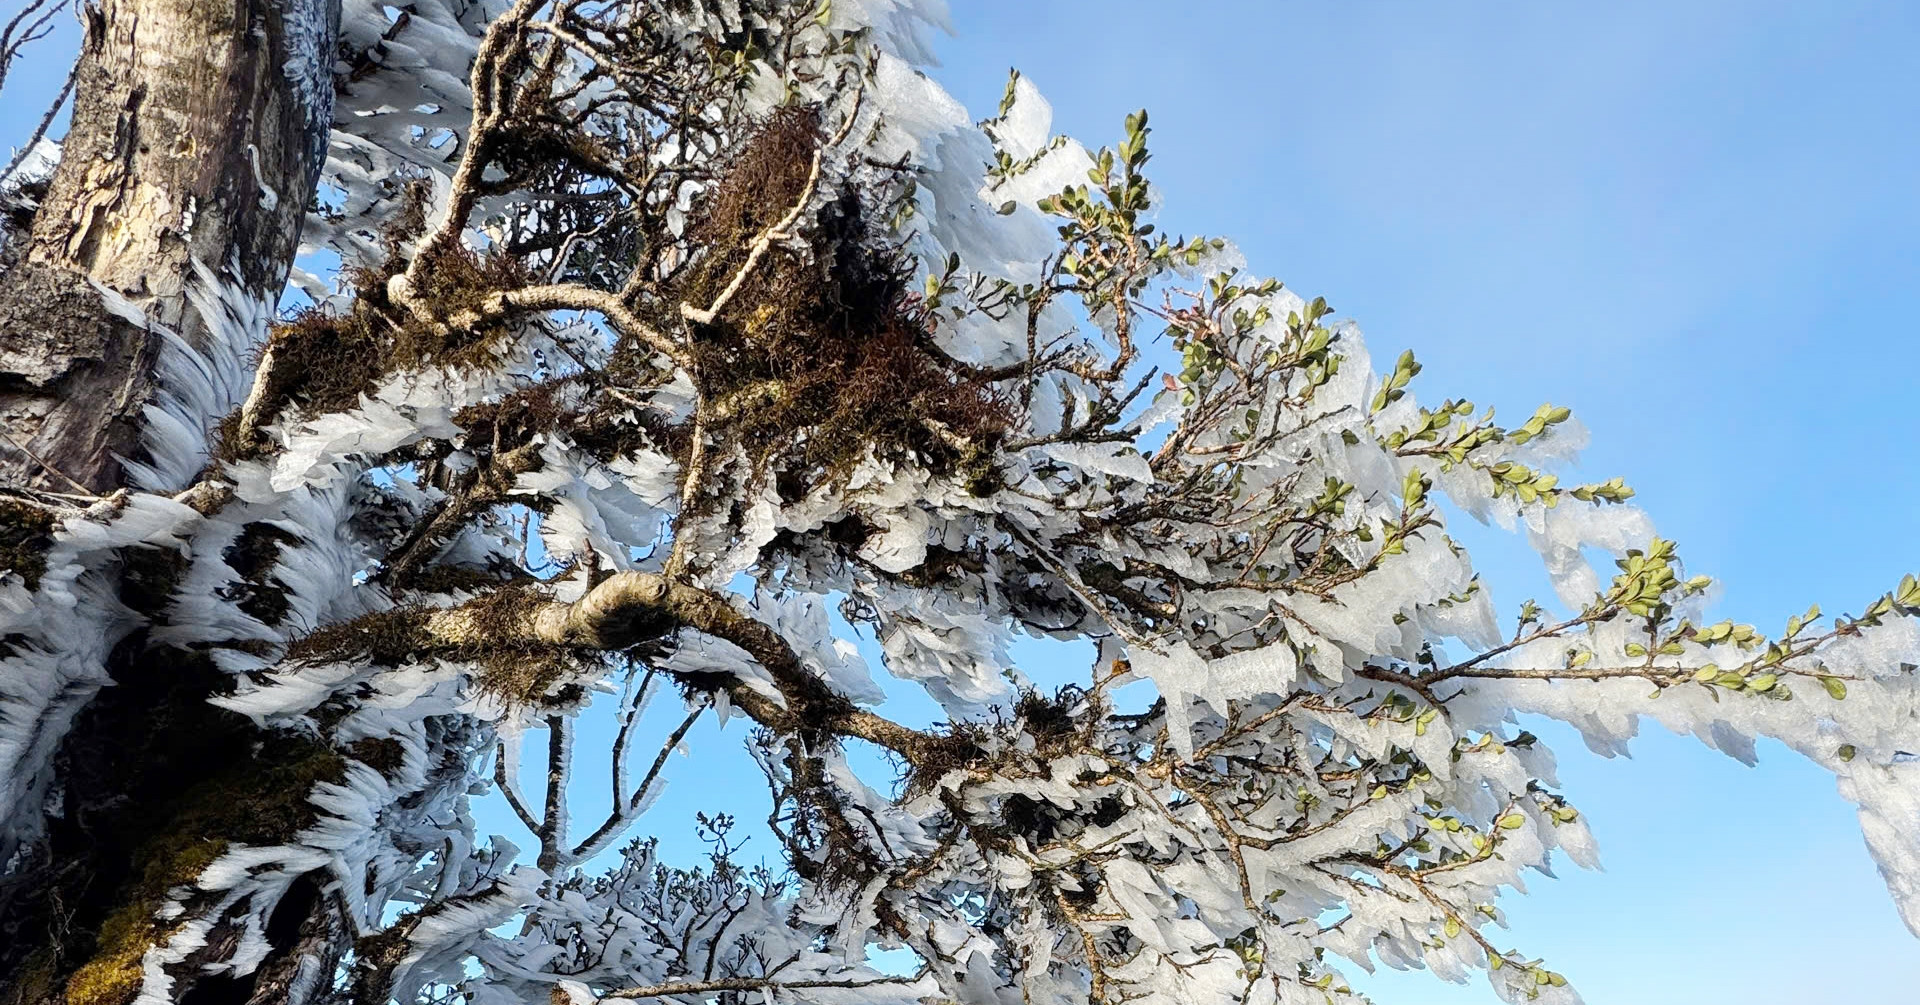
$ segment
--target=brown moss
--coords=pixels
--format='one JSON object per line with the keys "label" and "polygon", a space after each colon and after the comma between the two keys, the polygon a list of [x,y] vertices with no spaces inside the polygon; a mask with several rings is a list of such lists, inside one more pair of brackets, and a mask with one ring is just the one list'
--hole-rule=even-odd
{"label": "brown moss", "polygon": [[425,608],[401,607],[323,626],[295,640],[287,649],[286,660],[298,663],[314,663],[364,658],[376,666],[400,666],[433,645],[433,639],[425,630],[431,611]]}
{"label": "brown moss", "polygon": [[58,955],[52,946],[43,946],[28,957],[13,976],[12,985],[0,991],[0,1001],[8,1005],[33,1005],[50,1000],[59,984]]}
{"label": "brown moss", "polygon": [[904,779],[904,792],[909,796],[924,794],[947,773],[979,766],[987,760],[986,750],[991,738],[989,731],[979,723],[958,722],[949,724],[938,738],[919,751],[914,762]]}
{"label": "brown moss", "polygon": [[[294,405],[316,414],[351,409],[387,375],[428,366],[477,367],[490,365],[500,344],[515,331],[510,324],[484,320],[469,327],[451,327],[447,320],[466,314],[481,315],[491,294],[527,286],[534,278],[520,259],[504,254],[477,254],[462,247],[437,247],[424,251],[413,299],[430,306],[432,317],[426,320],[390,302],[386,284],[405,267],[397,239],[388,242],[395,256],[379,268],[342,270],[354,298],[343,314],[314,306],[294,313],[272,327],[267,351],[272,361],[256,426],[268,425]],[[237,413],[222,421],[218,436],[219,456],[229,459],[249,456],[260,444],[239,442]]]}
{"label": "brown moss", "polygon": [[[1010,724],[1002,712],[994,729],[977,722],[950,723],[939,737],[916,752],[915,761],[905,779],[906,792],[914,794],[927,792],[941,777],[954,770],[982,768],[994,761],[1011,758],[1048,760],[1079,750],[1089,749],[1094,741],[1094,728],[1104,717],[1105,704],[1079,687],[1069,685],[1048,696],[1034,689],[1022,690],[1013,705]],[[1026,734],[1035,741],[1031,753],[1022,754],[1006,748],[994,755],[992,740],[995,734],[1010,731]]]}
{"label": "brown moss", "polygon": [[136,545],[119,550],[120,574],[117,597],[128,607],[144,614],[153,614],[163,609],[190,565],[190,559],[176,547],[143,545]]}
{"label": "brown moss", "polygon": [[530,704],[566,703],[569,696],[556,694],[555,684],[578,673],[583,660],[596,658],[594,654],[577,653],[569,649],[532,642],[515,633],[485,631],[487,627],[523,624],[533,610],[551,600],[543,591],[532,587],[501,587],[473,601],[476,623],[482,626],[483,634],[463,647],[465,657],[475,661],[474,681],[481,690],[510,702]]}
{"label": "brown moss", "polygon": [[[709,400],[727,402],[732,434],[762,468],[780,469],[793,484],[782,491],[803,491],[806,483],[845,477],[870,449],[883,459],[913,459],[943,473],[959,473],[983,491],[992,491],[992,450],[1012,423],[1012,402],[938,350],[929,335],[929,319],[908,286],[913,267],[905,252],[887,243],[870,219],[862,193],[850,186],[813,218],[808,253],[775,252],[748,279],[722,316],[696,332],[694,377]],[[725,225],[704,222],[694,229],[715,241],[750,242],[757,233],[733,233],[740,219],[755,222],[787,209],[770,195],[755,214],[742,207],[729,182],[721,184],[711,202]],[[709,286],[732,280],[737,265],[710,279],[697,269],[685,300],[703,303]],[[710,268],[730,261],[728,253],[715,249]]]}
{"label": "brown moss", "polygon": [[570,383],[547,382],[520,389],[495,402],[469,406],[454,413],[453,422],[464,430],[467,443],[476,453],[498,455],[530,443],[537,435],[550,432],[577,415],[579,393]]}
{"label": "brown moss", "polygon": [[717,184],[703,197],[697,215],[686,232],[693,247],[705,249],[706,258],[694,268],[687,292],[695,303],[707,303],[720,292],[747,257],[750,245],[757,236],[786,217],[805,190],[813,155],[822,142],[819,110],[813,106],[795,106],[777,110],[737,144],[736,153]]}
{"label": "brown moss", "polygon": [[468,566],[442,565],[429,565],[410,572],[395,583],[397,587],[429,594],[477,593],[500,586],[515,570],[510,570],[504,575],[499,571]]}
{"label": "brown moss", "polygon": [[0,575],[12,573],[20,576],[29,591],[36,590],[47,569],[46,555],[53,545],[53,533],[58,523],[53,513],[43,508],[20,500],[0,499]]}

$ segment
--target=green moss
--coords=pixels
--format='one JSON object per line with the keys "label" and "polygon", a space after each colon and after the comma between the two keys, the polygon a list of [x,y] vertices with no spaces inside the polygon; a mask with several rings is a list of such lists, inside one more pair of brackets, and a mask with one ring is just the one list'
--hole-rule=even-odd
{"label": "green moss", "polygon": [[169,840],[158,840],[143,851],[146,863],[137,887],[99,926],[93,956],[70,976],[66,983],[66,1005],[124,1005],[137,995],[144,973],[142,962],[147,949],[169,936],[172,927],[156,921],[156,912],[165,904],[168,890],[189,883],[222,855],[229,845],[222,839],[176,834]]}
{"label": "green moss", "polygon": [[326,626],[296,641],[287,651],[289,661],[306,662],[365,659],[377,665],[397,666],[430,654],[452,661],[468,661],[474,665],[474,681],[481,690],[515,703],[542,704],[572,701],[571,697],[556,692],[556,685],[577,672],[583,660],[599,658],[598,650],[580,650],[530,641],[512,626],[523,625],[531,610],[550,601],[543,589],[531,584],[501,584],[468,603],[475,634],[465,639],[438,639],[426,630],[434,610],[423,607],[404,607]]}
{"label": "green moss", "polygon": [[97,929],[94,944],[85,962],[68,976],[65,989],[66,1005],[124,1005],[137,994],[143,975],[142,961],[147,950],[170,936],[174,927],[155,917],[175,888],[190,884],[234,844],[269,845],[288,842],[314,821],[316,813],[308,799],[316,783],[341,781],[347,761],[338,753],[313,741],[287,736],[269,736],[251,758],[243,758],[185,792],[165,817],[165,825],[150,831],[134,852],[136,874]]}
{"label": "green moss", "polygon": [[53,513],[36,505],[13,499],[0,499],[0,576],[10,572],[20,576],[29,591],[36,590],[47,569],[46,554],[51,548],[57,521]]}
{"label": "green moss", "polygon": [[220,597],[234,602],[241,610],[268,625],[276,625],[285,619],[290,607],[287,590],[271,576],[284,546],[298,544],[299,537],[269,522],[257,521],[246,525],[222,555],[223,561],[241,577],[240,581],[221,588]]}

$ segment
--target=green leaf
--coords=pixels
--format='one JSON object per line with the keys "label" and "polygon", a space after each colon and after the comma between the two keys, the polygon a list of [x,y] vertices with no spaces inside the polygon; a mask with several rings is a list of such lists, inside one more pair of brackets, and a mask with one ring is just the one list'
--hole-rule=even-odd
{"label": "green leaf", "polygon": [[1854,759],[1857,753],[1856,747],[1851,744],[1843,744],[1837,749],[1836,754],[1843,762],[1849,762]]}
{"label": "green leaf", "polygon": [[1829,695],[1836,701],[1845,699],[1847,692],[1846,684],[1838,678],[1829,676],[1821,676],[1819,679]]}
{"label": "green leaf", "polygon": [[1527,818],[1521,813],[1510,813],[1498,819],[1495,824],[1502,830],[1515,830],[1524,826]]}

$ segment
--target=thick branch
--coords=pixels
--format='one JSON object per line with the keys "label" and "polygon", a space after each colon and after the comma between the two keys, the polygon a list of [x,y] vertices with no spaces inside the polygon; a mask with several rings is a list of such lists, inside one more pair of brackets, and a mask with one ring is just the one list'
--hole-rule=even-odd
{"label": "thick branch", "polygon": [[573,603],[551,602],[529,606],[502,625],[495,610],[471,604],[432,613],[424,626],[430,640],[450,648],[508,642],[618,651],[684,626],[728,642],[747,652],[769,672],[779,692],[778,700],[737,677],[723,686],[733,705],[761,724],[785,734],[815,732],[863,739],[895,751],[910,763],[920,763],[937,747],[952,742],[943,737],[915,730],[857,707],[810,672],[776,630],[739,610],[722,594],[670,580],[657,574],[631,571],[615,574]]}

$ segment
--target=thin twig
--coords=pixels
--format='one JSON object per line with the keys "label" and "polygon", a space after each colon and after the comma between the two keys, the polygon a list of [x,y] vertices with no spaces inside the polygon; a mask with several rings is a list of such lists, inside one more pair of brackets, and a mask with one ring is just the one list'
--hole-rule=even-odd
{"label": "thin twig", "polygon": [[[19,168],[44,136],[66,101],[76,82],[79,65],[77,60],[70,70],[60,91],[41,119],[31,135],[12,157],[4,170],[0,170],[0,179],[8,178]],[[0,73],[5,69],[0,66]]]}
{"label": "thin twig", "polygon": [[84,484],[69,476],[33,451],[14,439],[4,431],[0,431],[0,438],[44,469],[90,499],[101,498]]}

